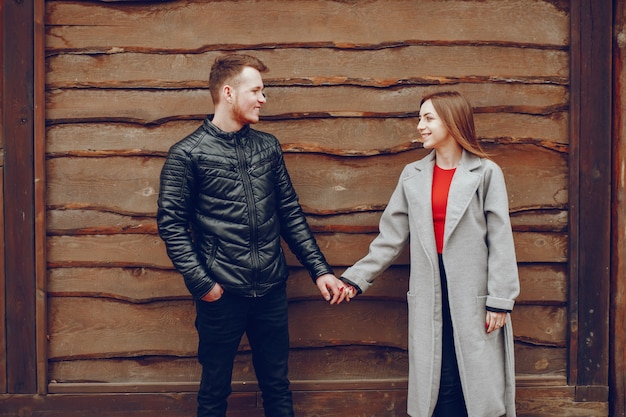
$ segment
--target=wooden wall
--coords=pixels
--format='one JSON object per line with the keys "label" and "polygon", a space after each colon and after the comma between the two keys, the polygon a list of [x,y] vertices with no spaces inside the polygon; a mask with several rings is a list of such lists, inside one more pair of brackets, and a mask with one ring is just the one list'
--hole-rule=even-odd
{"label": "wooden wall", "polygon": [[[259,129],[276,134],[284,148],[286,162],[317,239],[338,274],[365,254],[377,231],[377,222],[404,165],[423,156],[416,129],[419,100],[424,93],[447,89],[461,90],[474,105],[479,138],[505,171],[523,290],[513,313],[520,415],[578,415],[568,384],[568,244],[569,2],[560,0],[422,1],[268,1],[75,2],[46,1],[46,142],[48,389],[50,393],[146,392],[194,392],[199,378],[192,304],[180,277],[172,268],[156,231],[155,216],[159,173],[169,146],[193,130],[212,109],[207,83],[210,65],[217,55],[236,50],[257,55],[271,68],[264,78],[268,96]],[[297,408],[303,415],[343,415],[347,406],[358,415],[405,416],[407,360],[406,343],[407,256],[403,257],[379,279],[373,289],[353,302],[336,307],[326,306],[308,277],[292,256],[289,286],[292,348],[291,373]],[[235,405],[246,417],[259,414],[256,388],[245,339],[235,366]],[[584,415],[607,416],[606,403],[586,406]],[[541,398],[560,397],[548,405]],[[187,395],[185,405],[193,404],[193,395]]]}

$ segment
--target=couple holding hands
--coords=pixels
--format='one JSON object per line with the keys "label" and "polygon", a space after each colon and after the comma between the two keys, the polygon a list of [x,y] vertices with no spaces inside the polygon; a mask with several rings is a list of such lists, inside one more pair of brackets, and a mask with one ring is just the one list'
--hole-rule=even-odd
{"label": "couple holding hands", "polygon": [[407,296],[409,320],[409,377],[407,411],[411,417],[515,417],[514,341],[509,317],[520,288],[504,177],[500,168],[481,147],[475,133],[472,107],[461,94],[451,91],[429,94],[421,100],[417,129],[428,155],[405,166],[379,223],[379,234],[371,244],[368,253],[337,278],[320,250],[309,227],[288,174],[279,142],[273,135],[250,128],[259,121],[260,108],[266,101],[261,73],[268,71],[264,63],[251,55],[229,54],[217,58],[210,71],[209,87],[215,110],[198,129],[171,147],[161,174],[157,217],[159,233],[175,268],[183,275],[186,286],[196,302],[196,328],[199,336],[198,353],[202,374],[198,396],[197,417],[225,417],[235,355],[244,332],[248,336],[266,417],[294,417],[288,374],[289,341],[286,284],[288,270],[281,245],[281,237],[309,273],[325,299],[332,304],[348,301],[365,291],[409,244],[411,265]]}

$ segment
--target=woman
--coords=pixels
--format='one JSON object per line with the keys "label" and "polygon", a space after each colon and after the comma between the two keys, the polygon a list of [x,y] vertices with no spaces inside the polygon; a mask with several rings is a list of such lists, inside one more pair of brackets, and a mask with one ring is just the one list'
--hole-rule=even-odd
{"label": "woman", "polygon": [[422,98],[418,128],[425,149],[433,149],[426,157],[405,167],[380,221],[378,237],[371,243],[368,255],[344,272],[342,279],[352,286],[349,290],[349,298],[367,290],[373,282],[392,262],[409,242],[411,268],[408,293],[409,315],[409,373],[408,414],[413,417],[484,417],[515,416],[513,338],[509,315],[519,291],[519,281],[504,177],[498,165],[489,159],[477,141],[471,105],[458,92],[440,92]]}

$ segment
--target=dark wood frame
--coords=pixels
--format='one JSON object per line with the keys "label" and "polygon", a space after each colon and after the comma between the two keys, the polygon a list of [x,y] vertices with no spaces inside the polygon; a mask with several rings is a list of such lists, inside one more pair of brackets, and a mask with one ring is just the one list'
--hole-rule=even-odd
{"label": "dark wood frame", "polygon": [[38,391],[37,376],[38,353],[37,348],[37,276],[35,250],[36,241],[35,230],[35,165],[39,163],[35,158],[35,94],[34,5],[33,1],[18,2],[3,2],[3,75],[3,118],[2,125],[5,150],[4,181],[3,187],[4,197],[5,290],[6,346],[6,388],[8,393],[32,393]]}
{"label": "dark wood frame", "polygon": [[[624,233],[626,229],[626,202],[623,197],[626,189],[626,179],[621,175],[626,158],[626,140],[624,136],[626,132],[626,85],[624,81],[626,77],[626,44],[619,45],[614,34],[613,57],[613,120],[612,124],[613,132],[613,176],[612,217],[615,222],[612,226],[612,249],[613,253],[612,264],[610,329],[611,333],[609,342],[610,350],[609,381],[610,415],[614,417],[626,417],[626,353],[626,305],[626,244]],[[626,30],[626,4],[621,0],[614,0],[614,30],[618,32]]]}
{"label": "dark wood frame", "polygon": [[[34,405],[34,395],[47,393],[46,375],[45,228],[44,169],[45,165],[44,96],[44,58],[43,0],[24,0],[20,2],[4,2],[0,4],[2,60],[3,64],[0,136],[4,140],[5,156],[0,178],[3,179],[4,223],[4,267],[0,274],[0,284],[4,280],[5,294],[3,312],[6,325],[0,336],[0,354],[5,353],[6,361],[0,360],[0,371],[5,370],[6,376],[0,375],[0,391],[15,395],[14,407]],[[610,309],[611,263],[624,266],[623,253],[610,251],[617,240],[611,241],[612,153],[612,32],[614,3],[591,0],[571,0],[571,105],[569,238],[570,278],[570,337],[569,384],[574,387],[576,401],[609,401],[609,371],[625,364],[617,360],[615,350],[610,352],[610,315],[624,316],[624,305]],[[155,394],[115,395],[115,401],[107,400],[109,410],[122,409],[131,410],[139,400],[137,396],[151,395],[151,404],[156,407],[193,395]],[[70,398],[60,395],[46,401],[47,410],[63,410]],[[624,393],[613,391],[610,402],[624,405]],[[97,399],[101,393],[83,397],[83,403],[105,404]],[[614,201],[613,212],[619,211]],[[618,285],[614,274],[614,286]]]}
{"label": "dark wood frame", "polygon": [[[0,159],[0,235],[2,238],[0,244],[0,323],[6,323],[5,310],[6,310],[5,303],[5,270],[4,259],[5,255],[4,242],[4,192],[3,188],[4,180],[4,103],[3,99],[4,95],[4,53],[4,31],[0,30],[0,78],[2,81],[0,84],[0,150],[2,150],[2,155]],[[7,393],[7,382],[6,378],[7,374],[6,335],[6,325],[0,326],[0,393]],[[3,3],[0,3],[0,22],[4,23],[4,12]]]}
{"label": "dark wood frame", "polygon": [[608,401],[609,327],[611,243],[612,105],[612,3],[589,0],[580,0],[571,2],[571,13],[570,160],[569,197],[570,321],[569,384],[576,386],[576,401]]}

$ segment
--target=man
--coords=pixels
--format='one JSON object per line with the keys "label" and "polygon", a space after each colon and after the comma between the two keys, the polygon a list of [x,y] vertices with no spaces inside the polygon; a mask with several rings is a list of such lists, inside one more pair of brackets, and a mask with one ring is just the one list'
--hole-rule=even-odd
{"label": "man", "polygon": [[345,284],[336,278],[321,252],[307,223],[285,166],[279,142],[273,135],[251,129],[250,124],[258,123],[260,108],[266,101],[261,73],[267,71],[266,66],[254,56],[231,54],[217,58],[211,69],[209,86],[215,110],[196,131],[171,147],[162,170],[157,218],[159,231],[175,268],[183,275],[186,286],[196,301],[196,327],[199,336],[198,359],[202,366],[202,377],[198,397],[198,417],[225,417],[232,376],[233,362],[244,331],[250,343],[255,371],[263,397],[264,412],[267,417],[293,417],[292,398],[287,374],[289,344],[286,287],[288,270],[281,246],[281,236],[311,275],[324,298],[332,304],[343,302]]}

